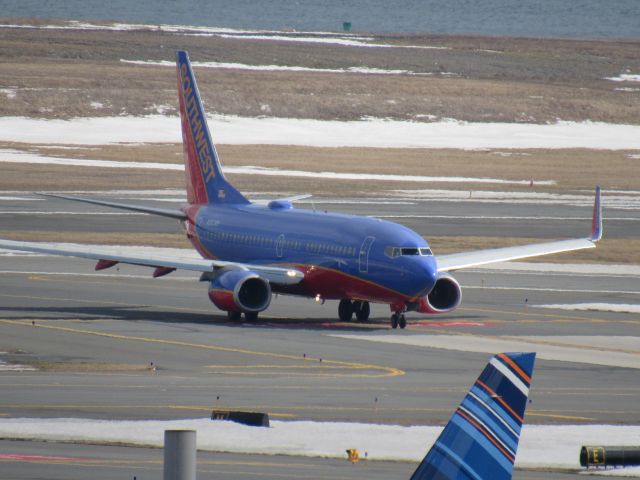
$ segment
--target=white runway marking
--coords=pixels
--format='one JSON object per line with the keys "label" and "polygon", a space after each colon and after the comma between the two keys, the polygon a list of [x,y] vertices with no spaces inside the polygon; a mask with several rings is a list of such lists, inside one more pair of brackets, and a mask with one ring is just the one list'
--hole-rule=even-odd
{"label": "white runway marking", "polygon": [[[547,193],[531,191],[527,192],[473,190],[468,188],[464,190],[436,189],[408,189],[392,190],[384,193],[389,197],[416,200],[426,200],[438,202],[474,203],[500,203],[550,205],[577,206],[593,206],[593,191],[582,194],[565,194]],[[629,210],[640,209],[640,195],[630,192],[614,194],[605,190],[605,208]]]}
{"label": "white runway marking", "polygon": [[640,304],[623,304],[601,303],[579,303],[577,304],[554,304],[532,305],[532,307],[541,308],[566,310],[577,311],[598,311],[622,313],[640,313]]}
{"label": "white runway marking", "polygon": [[470,335],[400,335],[395,334],[373,335],[358,335],[336,334],[330,336],[352,340],[356,339],[382,343],[470,352],[492,353],[506,351],[537,351],[538,358],[547,360],[640,369],[640,337],[620,336],[501,336],[489,337]]}
{"label": "white runway marking", "polygon": [[495,290],[514,291],[525,291],[550,292],[571,293],[594,294],[608,294],[631,295],[640,295],[640,291],[618,290],[590,289],[569,289],[555,288],[533,287],[496,286],[487,285],[481,286],[463,285],[463,289]]}
{"label": "white runway marking", "polygon": [[[388,218],[405,219],[409,218],[422,219],[454,219],[467,220],[502,220],[511,221],[515,220],[532,221],[589,221],[592,217],[561,217],[539,216],[495,216],[473,215],[428,215],[399,214],[395,215],[372,215],[376,218]],[[611,217],[607,216],[606,221],[626,221],[635,222],[640,221],[640,218],[626,217]]]}
{"label": "white runway marking", "polygon": [[531,272],[547,274],[564,273],[568,273],[597,276],[601,275],[632,276],[640,277],[640,265],[614,264],[567,264],[543,262],[537,262],[531,263],[530,262],[506,262],[473,268],[468,271],[481,272]]}
{"label": "white runway marking", "polygon": [[[149,266],[149,275],[140,275],[117,273],[114,274],[101,272],[97,273],[60,272],[41,271],[33,270],[0,270],[0,275],[6,274],[11,275],[34,275],[57,276],[89,277],[102,278],[123,278],[141,280],[150,280],[155,282],[160,281],[164,282],[168,281],[193,282],[199,278],[199,276],[194,274],[191,278],[183,276],[179,276],[180,274],[173,274],[157,278],[152,278],[152,270]],[[188,272],[182,271],[181,270],[181,275],[188,275]],[[86,260],[90,262],[92,260]]]}

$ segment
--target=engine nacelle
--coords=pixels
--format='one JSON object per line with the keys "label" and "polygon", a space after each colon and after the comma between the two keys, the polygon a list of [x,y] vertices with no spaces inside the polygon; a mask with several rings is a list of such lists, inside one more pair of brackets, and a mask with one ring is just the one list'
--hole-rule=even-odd
{"label": "engine nacelle", "polygon": [[437,314],[446,313],[451,311],[458,307],[461,301],[461,288],[459,283],[451,275],[442,273],[438,275],[437,281],[429,294],[420,299],[417,311],[421,313],[432,314]]}
{"label": "engine nacelle", "polygon": [[271,290],[269,282],[253,271],[238,269],[233,269],[222,272],[211,281],[208,293],[210,299],[219,309],[227,311],[260,312],[264,310],[269,306],[271,299]]}

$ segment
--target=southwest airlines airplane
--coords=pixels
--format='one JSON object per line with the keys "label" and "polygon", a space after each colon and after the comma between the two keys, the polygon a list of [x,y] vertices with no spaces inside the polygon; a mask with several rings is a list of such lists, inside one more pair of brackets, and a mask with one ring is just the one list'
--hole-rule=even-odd
{"label": "southwest airlines airplane", "polygon": [[250,322],[269,306],[273,293],[313,297],[319,300],[339,300],[338,314],[340,321],[368,321],[371,302],[390,305],[392,328],[406,328],[405,312],[414,311],[425,314],[449,313],[461,303],[461,287],[449,272],[474,266],[594,247],[603,234],[599,186],[596,191],[590,237],[511,247],[435,256],[426,241],[417,233],[401,225],[368,217],[319,212],[292,208],[293,198],[274,200],[267,205],[253,204],[226,180],[209,131],[195,78],[187,52],[177,51],[177,79],[182,130],[188,203],[178,210],[157,208],[57,195],[52,196],[182,220],[188,238],[203,258],[199,259],[172,258],[162,255],[138,255],[118,254],[108,249],[73,247],[48,243],[0,240],[0,248],[96,259],[96,271],[122,263],[155,267],[153,276],[158,277],[179,269],[201,272],[201,280],[209,282],[208,294],[213,303],[236,322],[243,315]]}

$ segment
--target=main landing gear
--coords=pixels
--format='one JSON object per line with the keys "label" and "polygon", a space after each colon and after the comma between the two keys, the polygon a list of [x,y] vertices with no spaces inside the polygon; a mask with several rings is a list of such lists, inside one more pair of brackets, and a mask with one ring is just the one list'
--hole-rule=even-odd
{"label": "main landing gear", "polygon": [[394,329],[398,328],[398,325],[403,330],[406,326],[406,319],[404,313],[400,312],[394,312],[391,317],[391,327]]}
{"label": "main landing gear", "polygon": [[352,301],[348,299],[342,299],[339,304],[338,313],[339,319],[343,322],[350,322],[354,314],[355,314],[357,321],[362,322],[368,321],[370,314],[370,304],[366,301],[357,301],[359,300]]}

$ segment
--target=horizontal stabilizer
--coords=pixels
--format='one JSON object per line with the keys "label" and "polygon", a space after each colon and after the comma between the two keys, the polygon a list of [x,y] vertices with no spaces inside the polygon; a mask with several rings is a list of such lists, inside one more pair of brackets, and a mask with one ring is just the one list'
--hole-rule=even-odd
{"label": "horizontal stabilizer", "polygon": [[176,209],[166,209],[143,206],[98,200],[94,199],[77,197],[46,193],[37,193],[38,195],[74,201],[120,209],[161,216],[183,220],[187,218],[185,214],[181,211]]}

